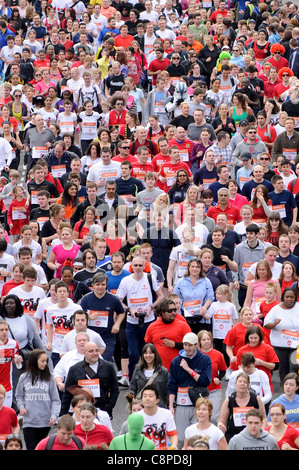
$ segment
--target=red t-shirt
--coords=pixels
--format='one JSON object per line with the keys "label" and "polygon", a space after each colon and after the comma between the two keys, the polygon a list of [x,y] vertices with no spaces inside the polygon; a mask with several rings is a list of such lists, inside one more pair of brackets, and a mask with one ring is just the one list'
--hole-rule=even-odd
{"label": "red t-shirt", "polygon": [[227,214],[228,218],[228,223],[231,224],[235,225],[236,223],[241,221],[242,219],[240,212],[240,210],[235,206],[229,203],[225,209],[225,210],[220,209],[219,204],[218,202],[215,206],[210,206],[207,212],[207,216],[213,218],[216,222],[218,214],[222,214],[223,213]]}
{"label": "red t-shirt", "polygon": [[18,424],[18,420],[16,412],[11,408],[4,406],[0,409],[0,435],[4,435],[6,436],[12,433],[12,428],[14,428],[19,425]]}
{"label": "red t-shirt", "polygon": [[134,163],[138,162],[137,158],[134,156],[130,154],[129,154],[127,158],[123,159],[120,155],[118,155],[112,158],[112,161],[116,161],[121,163],[125,161],[130,161],[128,162]]}
{"label": "red t-shirt", "polygon": [[[247,344],[240,348],[237,355],[237,359],[236,364],[237,366],[241,365],[241,356],[245,353],[249,352],[253,354],[255,358],[261,359],[266,362],[275,363],[279,363],[279,360],[272,346],[263,342],[259,346],[253,347]],[[271,389],[273,392],[273,386],[272,379],[271,370],[265,367],[260,365],[256,365],[256,368],[264,371],[268,376]]]}
{"label": "red t-shirt", "polygon": [[145,336],[145,342],[154,344],[156,347],[160,356],[161,356],[163,366],[169,370],[171,362],[178,354],[179,350],[175,348],[170,348],[164,345],[163,337],[164,338],[171,340],[177,343],[181,343],[185,334],[191,331],[190,327],[186,321],[181,315],[177,314],[175,320],[171,323],[167,324],[163,322],[161,317],[160,317],[148,327]]}
{"label": "red t-shirt", "polygon": [[132,176],[140,180],[140,181],[144,181],[144,180],[146,173],[151,172],[153,172],[153,167],[151,163],[141,164],[137,161],[138,162],[132,163]]}
{"label": "red t-shirt", "polygon": [[119,35],[114,38],[114,46],[117,47],[123,47],[125,48],[131,45],[134,40],[134,37],[130,35],[128,35],[125,37]]}
{"label": "red t-shirt", "polygon": [[113,438],[113,436],[109,428],[103,425],[94,424],[94,428],[90,431],[86,432],[82,429],[81,424],[77,424],[73,433],[84,441],[85,445],[97,445],[99,449],[101,443],[105,443],[109,446]]}
{"label": "red t-shirt", "polygon": [[223,354],[219,351],[213,348],[207,353],[202,352],[207,355],[210,357],[212,364],[212,379],[210,385],[209,384],[208,389],[211,393],[211,391],[221,389],[221,383],[218,384],[218,385],[214,383],[214,378],[218,377],[219,372],[224,371],[226,371],[227,367],[226,363],[225,362]]}
{"label": "red t-shirt", "polygon": [[[76,444],[73,439],[70,444],[66,445],[61,443],[60,442],[57,435],[52,446],[52,450],[79,450],[77,444]],[[46,449],[46,445],[48,441],[49,437],[46,437],[39,442],[36,447],[35,450],[44,450]],[[83,448],[85,447],[85,443],[83,438],[78,436],[82,443]]]}
{"label": "red t-shirt", "polygon": [[188,178],[192,176],[192,172],[190,170],[189,165],[183,162],[179,162],[175,164],[172,164],[170,160],[170,162],[163,163],[160,170],[159,175],[166,178],[166,182],[163,185],[163,189],[166,194],[169,190],[172,185],[175,181],[177,172],[182,169],[186,170],[188,174]]}
{"label": "red t-shirt", "polygon": [[[154,72],[166,70],[166,69],[171,63],[171,61],[169,59],[165,58],[161,60],[157,59],[154,59],[150,64],[148,68],[148,70]],[[153,75],[152,83],[154,87],[156,84],[157,75]]]}

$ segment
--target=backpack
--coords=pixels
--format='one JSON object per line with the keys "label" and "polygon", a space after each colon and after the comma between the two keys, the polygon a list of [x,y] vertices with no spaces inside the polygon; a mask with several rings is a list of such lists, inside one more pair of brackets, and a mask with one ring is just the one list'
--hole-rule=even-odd
{"label": "backpack", "polygon": [[[53,445],[57,434],[51,434],[49,438],[47,443],[46,446],[45,450],[52,450]],[[76,444],[78,448],[78,450],[82,450],[83,448],[82,442],[77,436],[73,434],[72,439]]]}

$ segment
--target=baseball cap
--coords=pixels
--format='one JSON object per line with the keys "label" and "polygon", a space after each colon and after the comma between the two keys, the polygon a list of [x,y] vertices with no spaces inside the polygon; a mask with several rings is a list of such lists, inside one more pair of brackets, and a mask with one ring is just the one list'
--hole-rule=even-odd
{"label": "baseball cap", "polygon": [[241,119],[239,123],[239,126],[248,125],[249,125],[249,123],[247,119]]}
{"label": "baseball cap", "polygon": [[250,160],[252,157],[251,153],[247,152],[244,152],[241,156],[241,160]]}
{"label": "baseball cap", "polygon": [[182,343],[183,342],[184,343],[197,344],[198,342],[198,338],[196,334],[191,332],[190,332],[184,335]]}

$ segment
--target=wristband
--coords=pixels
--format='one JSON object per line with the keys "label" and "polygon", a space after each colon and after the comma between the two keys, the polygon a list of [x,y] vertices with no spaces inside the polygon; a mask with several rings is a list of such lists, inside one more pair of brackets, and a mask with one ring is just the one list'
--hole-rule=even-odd
{"label": "wristband", "polygon": [[192,377],[195,377],[197,373],[198,372],[192,371],[191,374]]}

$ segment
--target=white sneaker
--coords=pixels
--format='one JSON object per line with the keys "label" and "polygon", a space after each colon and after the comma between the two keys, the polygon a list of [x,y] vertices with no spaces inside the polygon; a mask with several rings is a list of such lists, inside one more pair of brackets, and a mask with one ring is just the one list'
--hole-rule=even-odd
{"label": "white sneaker", "polygon": [[121,378],[122,376],[122,371],[120,370],[118,370],[117,373],[116,372],[118,378]]}
{"label": "white sneaker", "polygon": [[128,380],[126,379],[128,378],[122,377],[119,381],[118,379],[118,384],[125,387],[129,387],[129,385],[130,385]]}
{"label": "white sneaker", "polygon": [[224,378],[227,382],[229,380],[232,373],[232,371],[229,367],[226,371]]}

